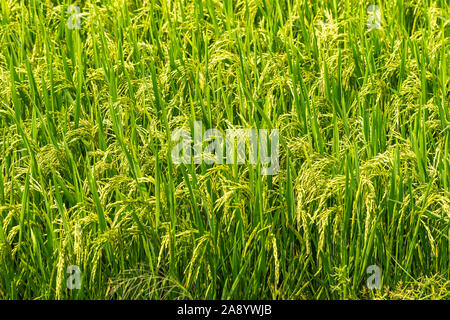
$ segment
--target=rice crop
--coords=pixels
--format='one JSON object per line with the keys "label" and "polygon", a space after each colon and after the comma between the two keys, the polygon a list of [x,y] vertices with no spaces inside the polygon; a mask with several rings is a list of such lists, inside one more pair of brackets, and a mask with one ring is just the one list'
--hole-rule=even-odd
{"label": "rice crop", "polygon": [[[0,0],[0,299],[450,299],[450,117],[448,83],[449,57],[449,3],[444,0],[339,1],[289,0],[108,0],[100,1]],[[200,134],[211,128],[224,135],[229,130],[255,129],[277,160],[276,171],[264,175],[264,164],[232,151],[229,161],[207,161],[206,156],[174,162],[174,131],[195,135],[198,121],[203,125]],[[205,148],[209,142],[204,140],[185,149]],[[279,149],[274,150],[274,136],[268,133],[279,132]],[[255,146],[261,159],[262,146]]]}

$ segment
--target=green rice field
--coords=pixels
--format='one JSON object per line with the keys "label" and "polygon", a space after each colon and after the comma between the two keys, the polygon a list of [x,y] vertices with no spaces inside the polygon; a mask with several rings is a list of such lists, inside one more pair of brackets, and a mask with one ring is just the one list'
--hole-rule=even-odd
{"label": "green rice field", "polygon": [[[292,0],[108,0],[100,1],[0,0],[0,299],[171,299],[319,299],[450,299],[450,130],[449,85],[450,49],[449,1],[443,0],[338,1]],[[251,130],[259,133],[254,162],[245,150],[243,161],[234,145],[228,149],[229,133]],[[216,145],[223,158],[207,159],[208,129],[228,140]],[[250,150],[250,139],[241,145]],[[191,157],[177,158],[180,152]]]}

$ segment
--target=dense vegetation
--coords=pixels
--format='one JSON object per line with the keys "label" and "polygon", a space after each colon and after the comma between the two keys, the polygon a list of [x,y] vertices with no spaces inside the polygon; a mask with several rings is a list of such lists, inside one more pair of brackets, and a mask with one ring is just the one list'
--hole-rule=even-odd
{"label": "dense vegetation", "polygon": [[[0,299],[290,299],[449,298],[450,240],[450,114],[448,104],[448,29],[449,6],[446,0],[340,1],[263,0],[77,1],[0,0]],[[228,129],[233,128],[280,129],[280,167],[276,175],[261,175],[260,164],[173,164],[171,157],[171,133],[180,127],[192,131],[195,121],[202,121],[204,128]],[[81,271],[81,289],[67,289],[67,266],[78,265]],[[381,290],[369,290],[366,286],[370,264],[381,268]],[[78,4],[82,16],[78,28],[76,11],[67,8]],[[368,6],[377,4],[381,15],[374,17]],[[366,22],[380,18],[372,28]]]}

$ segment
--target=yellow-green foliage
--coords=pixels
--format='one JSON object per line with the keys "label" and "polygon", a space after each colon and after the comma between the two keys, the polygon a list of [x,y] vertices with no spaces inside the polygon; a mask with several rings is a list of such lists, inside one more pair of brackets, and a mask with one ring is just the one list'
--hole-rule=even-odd
{"label": "yellow-green foliage", "polygon": [[[446,0],[338,1],[293,0],[272,1],[262,0],[77,1],[0,0],[0,299],[362,299],[448,299],[450,259],[450,114],[448,104],[449,7]],[[195,121],[202,121],[204,129],[280,129],[280,167],[277,175],[261,175],[259,166],[248,164],[173,164],[171,158],[171,133],[180,127],[192,131]],[[81,290],[66,289],[67,267],[74,264],[81,268]],[[367,267],[374,264],[381,268],[381,290],[367,290]],[[368,29],[369,4],[380,8],[379,27]],[[80,6],[80,28],[68,25],[70,4]]]}

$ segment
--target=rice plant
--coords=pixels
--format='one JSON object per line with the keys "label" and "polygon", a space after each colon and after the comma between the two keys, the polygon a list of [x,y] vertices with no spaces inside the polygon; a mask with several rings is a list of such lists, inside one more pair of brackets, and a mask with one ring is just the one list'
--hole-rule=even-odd
{"label": "rice plant", "polygon": [[[450,117],[448,84],[449,56],[449,3],[444,0],[346,1],[280,0],[138,0],[132,1],[0,0],[0,299],[450,299]],[[173,139],[176,130],[195,136],[200,121],[200,136],[210,128],[226,137],[227,130],[249,130],[280,133],[276,172],[265,174],[261,156],[275,144],[273,136],[259,136],[253,162],[247,153],[241,162],[239,150],[231,149],[229,161],[208,161],[206,156],[176,162],[171,155],[178,142]],[[211,141],[203,139],[185,150],[205,150]],[[225,144],[215,148],[225,153]]]}

